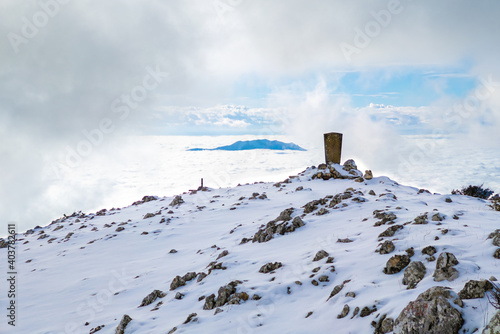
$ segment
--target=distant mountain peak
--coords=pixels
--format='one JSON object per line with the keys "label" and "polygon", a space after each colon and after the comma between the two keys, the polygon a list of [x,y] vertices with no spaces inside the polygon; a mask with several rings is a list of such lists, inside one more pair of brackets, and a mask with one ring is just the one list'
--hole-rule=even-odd
{"label": "distant mountain peak", "polygon": [[188,151],[200,151],[207,150],[211,151],[218,150],[234,151],[249,150],[257,149],[280,150],[286,150],[305,151],[307,150],[293,143],[286,143],[279,141],[275,140],[261,139],[256,140],[242,141],[238,141],[230,145],[209,149],[205,148],[196,148],[188,149]]}

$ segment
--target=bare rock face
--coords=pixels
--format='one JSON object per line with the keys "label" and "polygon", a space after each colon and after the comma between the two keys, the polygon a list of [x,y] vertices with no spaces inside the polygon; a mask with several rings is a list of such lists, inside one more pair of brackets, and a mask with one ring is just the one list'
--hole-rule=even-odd
{"label": "bare rock face", "polygon": [[418,283],[422,280],[425,275],[426,271],[425,265],[421,262],[419,261],[415,261],[410,263],[404,272],[403,283],[405,285],[407,285],[407,289],[412,289],[416,287]]}
{"label": "bare rock face", "polygon": [[468,299],[483,298],[486,292],[487,291],[492,289],[493,287],[491,283],[489,281],[485,280],[478,281],[476,280],[469,280],[465,285],[463,289],[458,294],[461,299]]}
{"label": "bare rock face", "polygon": [[386,266],[382,271],[386,274],[394,274],[398,273],[402,270],[409,264],[411,260],[410,259],[407,255],[396,255],[392,257],[387,261]]}
{"label": "bare rock face", "polygon": [[143,299],[139,307],[141,307],[146,306],[151,304],[158,298],[162,298],[166,296],[166,293],[165,293],[160,290],[155,290]]}
{"label": "bare rock face", "polygon": [[496,334],[500,333],[500,311],[498,311],[491,319],[487,326],[484,329],[482,333],[483,334]]}
{"label": "bare rock face", "polygon": [[452,267],[459,263],[455,256],[451,253],[445,252],[439,255],[436,265],[436,269],[433,275],[434,281],[439,282],[445,280],[452,281],[457,278],[458,278],[459,274],[457,270]]}
{"label": "bare rock face", "polygon": [[392,241],[388,240],[386,240],[381,246],[379,250],[379,254],[384,255],[384,254],[388,254],[394,251],[395,249],[395,247]]}
{"label": "bare rock face", "polygon": [[122,318],[119,324],[115,330],[115,334],[124,334],[126,328],[129,322],[132,321],[132,318],[126,314],[122,317]]}
{"label": "bare rock face", "polygon": [[261,273],[270,273],[277,269],[282,267],[282,263],[280,262],[276,262],[272,263],[268,263],[262,266],[259,271]]}
{"label": "bare rock face", "polygon": [[324,258],[328,257],[329,255],[329,253],[323,250],[321,250],[317,252],[313,260],[314,262],[319,261]]}
{"label": "bare rock face", "polygon": [[394,326],[394,334],[458,334],[464,322],[460,311],[451,305],[450,300],[454,303],[462,304],[458,296],[448,288],[437,286],[429,289],[418,296],[416,300],[409,303],[400,314],[395,321]]}
{"label": "bare rock face", "polygon": [[170,206],[176,206],[181,204],[185,202],[184,201],[180,195],[177,195],[170,204]]}

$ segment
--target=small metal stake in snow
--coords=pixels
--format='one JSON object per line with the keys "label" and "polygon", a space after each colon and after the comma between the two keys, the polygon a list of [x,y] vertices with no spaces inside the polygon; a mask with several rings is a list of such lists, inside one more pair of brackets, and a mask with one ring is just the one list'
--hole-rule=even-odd
{"label": "small metal stake in snow", "polygon": [[331,133],[325,133],[324,136],[325,156],[325,160],[326,164],[340,164],[341,160],[342,141],[342,137],[343,137],[342,133],[337,133],[333,132]]}
{"label": "small metal stake in snow", "polygon": [[201,178],[201,188],[203,188],[203,178]]}

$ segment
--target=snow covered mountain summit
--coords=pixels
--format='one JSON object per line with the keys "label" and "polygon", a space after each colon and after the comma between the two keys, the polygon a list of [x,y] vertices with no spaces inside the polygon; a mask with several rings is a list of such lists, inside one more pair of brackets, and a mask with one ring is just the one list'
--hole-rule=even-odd
{"label": "snow covered mountain summit", "polygon": [[[493,327],[498,316],[486,297],[500,273],[500,213],[489,208],[486,201],[466,196],[432,194],[425,190],[401,185],[386,177],[372,177],[371,172],[362,173],[351,159],[343,165],[309,167],[304,172],[277,183],[258,183],[223,189],[202,188],[171,198],[160,198],[149,196],[125,208],[98,211],[94,214],[75,213],[18,235],[17,247],[20,277],[17,288],[19,312],[16,327],[1,323],[2,333],[335,333],[481,333],[497,333]],[[6,261],[2,261],[0,267],[6,273]]]}

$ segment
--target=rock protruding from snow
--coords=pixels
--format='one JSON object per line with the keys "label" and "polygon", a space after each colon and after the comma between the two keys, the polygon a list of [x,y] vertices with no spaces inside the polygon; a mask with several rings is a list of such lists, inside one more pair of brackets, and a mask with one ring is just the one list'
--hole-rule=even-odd
{"label": "rock protruding from snow", "polygon": [[450,303],[450,299],[454,303],[461,304],[461,301],[457,295],[447,288],[439,286],[435,286],[420,294],[415,301],[410,302],[402,311],[395,321],[394,330],[394,334],[405,334],[409,333],[422,334],[458,334],[464,322],[461,312]]}
{"label": "rock protruding from snow", "polygon": [[215,294],[212,294],[205,299],[204,310],[209,310],[229,304],[240,304],[241,301],[246,301],[249,299],[249,295],[245,292],[241,292],[237,293],[236,286],[242,283],[241,281],[233,281],[219,288],[217,298],[215,298]]}
{"label": "rock protruding from snow", "polygon": [[394,236],[395,233],[401,229],[405,228],[404,227],[403,225],[393,225],[385,230],[385,231],[380,234],[379,233],[379,238],[387,237],[391,237]]}
{"label": "rock protruding from snow", "polygon": [[268,263],[264,265],[260,268],[259,273],[270,273],[282,267],[282,263],[280,262],[275,262],[273,263]]}
{"label": "rock protruding from snow", "polygon": [[125,314],[122,318],[120,322],[115,331],[115,334],[123,334],[125,333],[125,329],[132,319],[129,315]]}
{"label": "rock protruding from snow", "polygon": [[371,170],[366,170],[364,176],[363,175],[364,179],[369,180],[373,179],[373,174]]}
{"label": "rock protruding from snow", "polygon": [[396,255],[392,257],[387,261],[386,266],[383,271],[384,273],[389,275],[393,274],[398,273],[405,268],[411,261],[408,255]]}
{"label": "rock protruding from snow", "polygon": [[158,298],[162,298],[166,296],[166,293],[165,293],[160,290],[155,290],[143,299],[139,307],[141,307],[146,306],[151,304]]}
{"label": "rock protruding from snow", "polygon": [[184,201],[183,198],[179,195],[175,196],[175,197],[170,204],[170,206],[176,206],[181,204],[185,202]]}
{"label": "rock protruding from snow", "polygon": [[343,169],[347,171],[353,170],[357,170],[357,166],[354,160],[352,159],[350,159],[346,161],[343,166]]}
{"label": "rock protruding from snow", "polygon": [[393,242],[389,240],[386,240],[381,246],[379,250],[378,251],[381,255],[388,254],[394,251],[395,250],[395,246]]}
{"label": "rock protruding from snow", "polygon": [[496,334],[500,333],[500,311],[498,311],[491,319],[487,326],[486,326],[482,332],[482,334]]}
{"label": "rock protruding from snow", "polygon": [[452,281],[457,278],[458,278],[459,274],[457,270],[453,267],[459,263],[459,262],[452,253],[444,252],[439,255],[436,265],[436,269],[433,275],[434,281],[439,282],[445,280]]}
{"label": "rock protruding from snow", "polygon": [[313,260],[313,262],[319,261],[329,256],[329,253],[324,250],[321,250],[317,252]]}
{"label": "rock protruding from snow", "polygon": [[422,262],[418,261],[415,261],[410,263],[404,272],[403,283],[405,285],[407,285],[407,289],[414,289],[417,285],[423,278],[425,276],[426,270],[425,266]]}
{"label": "rock protruding from snow", "polygon": [[[272,239],[275,234],[285,235],[283,234],[288,233],[295,231],[296,229],[305,225],[301,218],[297,216],[292,219],[291,216],[294,210],[292,207],[281,212],[279,216],[274,220],[268,222],[264,228],[259,229],[252,239],[252,242],[260,242],[258,243],[266,242]],[[277,223],[281,221],[283,223]]]}
{"label": "rock protruding from snow", "polygon": [[385,334],[393,331],[394,322],[394,318],[387,317],[387,314],[383,314],[377,323],[371,323],[374,325],[375,329],[374,334]]}
{"label": "rock protruding from snow", "polygon": [[461,299],[468,299],[483,298],[486,292],[493,289],[493,285],[489,281],[485,280],[478,281],[476,280],[469,280],[465,285],[463,289],[458,294]]}

